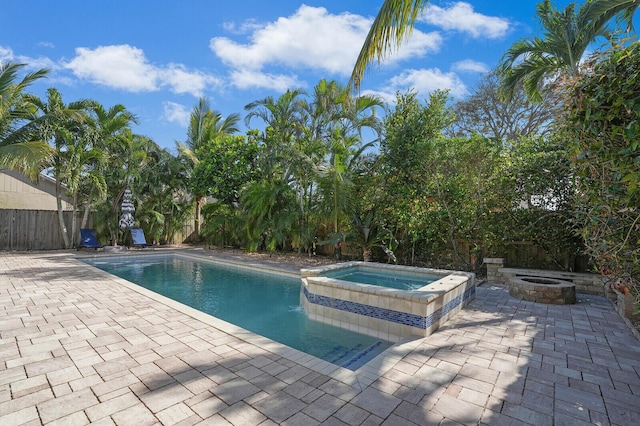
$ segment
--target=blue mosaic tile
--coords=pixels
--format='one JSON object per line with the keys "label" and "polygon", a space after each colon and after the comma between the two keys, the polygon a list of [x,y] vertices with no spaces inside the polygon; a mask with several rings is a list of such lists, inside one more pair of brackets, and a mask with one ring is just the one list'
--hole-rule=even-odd
{"label": "blue mosaic tile", "polygon": [[463,294],[456,297],[428,316],[423,316],[382,308],[345,300],[314,294],[309,292],[307,287],[303,286],[303,292],[304,296],[310,303],[339,310],[401,324],[421,329],[427,329],[437,322],[444,316],[459,306],[475,294],[475,286],[471,286]]}

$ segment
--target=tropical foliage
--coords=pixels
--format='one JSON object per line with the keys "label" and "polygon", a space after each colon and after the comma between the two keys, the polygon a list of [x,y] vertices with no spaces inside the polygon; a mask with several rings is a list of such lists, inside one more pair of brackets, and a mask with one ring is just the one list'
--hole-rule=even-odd
{"label": "tropical foliage", "polygon": [[[199,154],[204,147],[221,137],[231,135],[238,131],[237,124],[240,120],[239,114],[232,114],[225,118],[217,111],[211,109],[208,99],[203,97],[199,99],[198,103],[193,109],[190,115],[189,125],[187,131],[187,139],[185,143],[176,143],[177,150],[185,163],[192,169],[197,166],[200,160]],[[205,201],[203,192],[199,192],[200,186],[192,186],[195,204],[195,237],[197,240],[200,232],[201,216],[201,208]]]}
{"label": "tropical foliage", "polygon": [[34,125],[36,109],[25,90],[37,80],[46,76],[48,71],[43,69],[28,74],[18,81],[18,73],[27,65],[14,63],[0,63],[0,164],[9,168],[22,171],[35,180],[53,153],[52,147],[45,141],[38,139],[34,131]]}
{"label": "tropical foliage", "polygon": [[636,42],[625,46],[617,47],[593,59],[593,68],[589,75],[573,82],[570,86],[566,101],[567,109],[566,136],[571,148],[573,164],[577,179],[579,199],[576,210],[576,216],[586,248],[598,270],[615,284],[630,288],[640,303],[640,120],[640,44]]}
{"label": "tropical foliage", "polygon": [[375,96],[354,93],[370,61],[380,59],[402,43],[429,2],[385,0],[373,24],[348,86],[322,78],[309,92],[296,88],[246,104],[246,134],[239,133],[240,114],[223,117],[202,97],[193,108],[185,138],[174,155],[132,129],[138,119],[121,104],[106,108],[93,100],[63,101],[62,94],[52,87],[44,100],[25,92],[30,84],[47,74],[44,70],[18,78],[23,66],[5,63],[0,70],[0,164],[37,175],[41,170],[56,178],[60,203],[63,195],[70,197],[74,216],[83,216],[67,230],[61,214],[60,226],[68,247],[74,246],[75,224],[93,222],[103,240],[126,244],[127,234],[118,228],[119,200],[126,187],[133,192],[136,222],[155,243],[171,242],[188,220],[195,216],[195,236],[211,244],[255,250],[288,250],[311,254],[315,250],[340,256],[480,271],[484,256],[504,256],[513,241],[527,242],[544,250],[543,267],[574,269],[584,248],[600,271],[633,287],[638,273],[638,207],[637,138],[637,44],[628,41],[592,62],[584,62],[585,51],[599,36],[609,36],[613,18],[628,30],[637,2],[624,0],[590,0],[558,10],[545,0],[536,9],[544,32],[540,37],[520,40],[505,53],[499,70],[488,74],[465,100],[453,105],[447,92],[439,91],[423,95],[410,91],[399,94],[390,108]]}

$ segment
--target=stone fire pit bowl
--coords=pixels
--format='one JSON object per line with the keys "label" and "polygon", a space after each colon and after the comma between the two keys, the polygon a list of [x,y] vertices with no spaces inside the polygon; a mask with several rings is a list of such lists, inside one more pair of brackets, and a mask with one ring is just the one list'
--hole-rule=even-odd
{"label": "stone fire pit bowl", "polygon": [[576,304],[576,293],[575,286],[572,282],[551,278],[546,278],[530,276],[518,276],[510,279],[509,292],[511,296],[522,300],[550,304]]}

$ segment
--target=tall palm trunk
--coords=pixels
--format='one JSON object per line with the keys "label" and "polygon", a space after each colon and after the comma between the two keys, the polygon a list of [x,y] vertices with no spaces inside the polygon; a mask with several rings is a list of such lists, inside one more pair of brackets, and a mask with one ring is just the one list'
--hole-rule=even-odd
{"label": "tall palm trunk", "polygon": [[56,197],[58,216],[60,228],[63,238],[66,250],[67,249],[71,248],[71,243],[67,231],[67,229],[64,218],[64,214],[62,206],[62,191],[60,178],[57,172],[56,174]]}
{"label": "tall palm trunk", "polygon": [[77,220],[78,206],[77,208],[78,200],[78,192],[74,190],[73,200],[72,217],[70,242],[72,247],[76,247],[76,243],[77,225]]}
{"label": "tall palm trunk", "polygon": [[196,242],[200,241],[200,234],[202,219],[202,207],[206,198],[200,196],[196,198],[195,206],[194,229],[194,241]]}

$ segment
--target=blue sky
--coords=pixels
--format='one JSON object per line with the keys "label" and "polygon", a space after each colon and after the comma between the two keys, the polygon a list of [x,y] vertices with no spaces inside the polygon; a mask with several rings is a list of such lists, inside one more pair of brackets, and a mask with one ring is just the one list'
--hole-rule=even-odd
{"label": "blue sky", "polygon": [[[107,2],[84,0],[32,0],[28,2],[10,1],[3,4],[3,23],[0,29],[0,60],[27,63],[30,68],[50,68],[51,76],[31,87],[30,92],[45,96],[47,87],[57,87],[66,103],[85,98],[97,100],[106,107],[121,103],[138,116],[139,122],[133,131],[150,137],[163,147],[175,151],[175,141],[185,141],[189,113],[201,95],[207,97],[212,108],[224,116],[236,112],[244,117],[246,104],[268,96],[278,97],[289,88],[302,88],[309,91],[322,78],[346,83],[365,36],[381,4],[381,0],[270,1],[260,0],[231,1],[211,0],[111,0]],[[423,99],[434,89],[449,89],[456,100],[472,92],[480,76],[496,66],[501,56],[516,39],[538,35],[540,30],[535,14],[537,0],[498,1],[492,0],[444,1],[432,0],[409,42],[382,64],[370,68],[362,84],[362,93],[375,93],[392,102],[395,92],[413,88]],[[570,1],[558,0],[553,3],[562,8]],[[252,128],[262,124],[253,120]]]}

